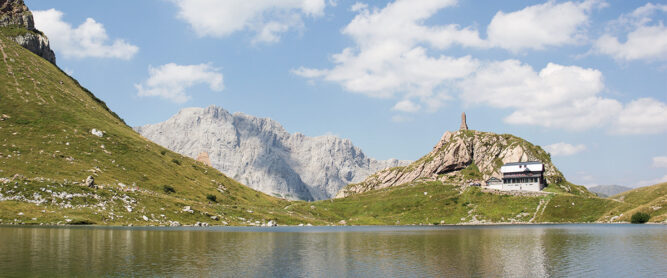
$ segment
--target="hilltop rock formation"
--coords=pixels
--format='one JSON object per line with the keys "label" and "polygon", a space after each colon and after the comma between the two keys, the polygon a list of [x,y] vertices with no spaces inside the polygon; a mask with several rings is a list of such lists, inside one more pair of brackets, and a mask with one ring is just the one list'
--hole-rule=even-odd
{"label": "hilltop rock formation", "polygon": [[196,158],[196,160],[203,163],[208,166],[211,166],[212,168],[212,164],[210,160],[209,156],[207,152],[201,152]]}
{"label": "hilltop rock formation", "polygon": [[289,199],[318,200],[331,198],[343,187],[350,183],[360,182],[369,175],[381,169],[408,164],[410,162],[394,160],[379,161],[368,157],[348,140],[330,136],[308,137],[300,133],[290,134],[277,122],[267,118],[259,118],[240,113],[231,114],[222,108],[213,106],[206,108],[186,108],[165,122],[134,128],[143,136],[169,149],[190,157],[197,157],[200,152],[206,152],[214,168],[253,188],[272,195]]}
{"label": "hilltop rock formation", "polygon": [[33,15],[25,4],[23,0],[0,0],[0,27],[18,27],[23,28],[26,30],[18,33],[11,38],[20,45],[55,65],[56,61],[55,53],[51,50],[48,38],[40,31],[34,27],[34,22]]}
{"label": "hilltop rock formation", "polygon": [[[548,183],[558,183],[565,180],[563,176],[551,162],[550,157],[543,149],[515,136],[505,134],[501,135],[487,132],[462,129],[454,132],[447,131],[430,153],[409,165],[404,167],[397,167],[383,170],[369,177],[361,183],[350,185],[339,192],[336,197],[339,198],[376,189],[380,189],[404,184],[418,180],[439,180],[447,183],[462,184],[473,182],[481,182],[491,177],[501,177],[500,168],[505,162],[542,161],[545,166],[545,176]],[[462,127],[465,123],[465,116],[463,116]]]}

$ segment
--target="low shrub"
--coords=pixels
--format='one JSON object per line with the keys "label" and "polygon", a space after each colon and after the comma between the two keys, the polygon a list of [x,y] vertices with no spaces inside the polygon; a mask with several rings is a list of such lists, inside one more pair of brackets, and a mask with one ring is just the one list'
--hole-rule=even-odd
{"label": "low shrub", "polygon": [[215,195],[211,194],[207,194],[206,197],[209,200],[213,202],[217,202],[217,197]]}
{"label": "low shrub", "polygon": [[181,164],[180,160],[174,159],[172,159],[172,162],[178,165],[182,165]]}
{"label": "low shrub", "polygon": [[168,185],[163,185],[163,191],[168,194],[173,193],[175,193],[176,192],[174,188],[172,186]]}
{"label": "low shrub", "polygon": [[631,216],[631,223],[636,224],[642,224],[648,222],[649,218],[650,220],[650,215],[646,213],[638,212]]}

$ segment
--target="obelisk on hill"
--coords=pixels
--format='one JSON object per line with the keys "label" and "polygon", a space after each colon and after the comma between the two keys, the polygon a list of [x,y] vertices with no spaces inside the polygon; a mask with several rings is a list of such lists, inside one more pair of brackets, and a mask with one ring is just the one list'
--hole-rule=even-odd
{"label": "obelisk on hill", "polygon": [[460,130],[468,130],[468,128],[466,120],[466,115],[464,111],[461,116],[461,123]]}

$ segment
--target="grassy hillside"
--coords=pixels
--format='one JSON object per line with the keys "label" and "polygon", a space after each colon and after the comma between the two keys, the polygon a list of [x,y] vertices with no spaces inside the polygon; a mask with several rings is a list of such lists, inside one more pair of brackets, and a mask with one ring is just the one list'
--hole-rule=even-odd
{"label": "grassy hillside", "polygon": [[600,220],[612,208],[617,206],[618,202],[601,198],[564,193],[529,194],[518,196],[507,194],[486,193],[480,187],[470,187],[466,188],[437,181],[419,182],[356,194],[345,198],[306,203],[299,202],[287,207],[289,211],[307,214],[330,222],[357,225],[380,224],[385,225],[483,223],[526,223],[559,222],[571,223],[578,222],[594,222]]}
{"label": "grassy hillside", "polygon": [[[6,37],[17,32],[11,28],[0,28],[0,224],[35,224],[170,225],[176,221],[182,224],[205,222],[218,225],[258,225],[274,219],[280,224],[393,224],[516,223],[626,221],[635,210],[652,214],[652,222],[665,221],[665,200],[667,184],[633,190],[609,199],[597,198],[582,187],[571,184],[564,180],[549,185],[543,194],[515,196],[487,193],[476,187],[465,188],[443,181],[426,182],[418,181],[394,187],[357,194],[346,198],[313,202],[291,202],[269,196],[244,186],[203,164],[169,151],[143,138],[130,128],[100,100],[52,64],[24,49]],[[462,172],[467,176],[480,176],[480,169],[473,164]],[[95,178],[96,188],[87,187],[83,183],[88,175]],[[92,133],[93,128],[103,132],[102,137]]]}
{"label": "grassy hillside", "polygon": [[612,210],[614,214],[623,216],[618,217],[618,221],[630,221],[630,217],[637,212],[641,212],[649,214],[651,217],[649,221],[652,222],[667,222],[667,183],[663,183],[650,186],[637,188],[611,197],[610,198],[624,204]]}
{"label": "grassy hillside", "polygon": [[[130,128],[101,101],[56,67],[13,42],[7,36],[16,33],[15,28],[0,28],[0,178],[0,223],[39,223],[156,224],[167,224],[173,221],[190,224],[199,221],[213,223],[245,224],[256,221],[264,222],[274,218],[280,223],[322,223],[282,211],[289,202],[263,194],[237,183],[214,169],[165,149],[143,138]],[[98,189],[82,186],[88,175],[94,176]],[[102,131],[104,136],[98,137],[90,132],[94,129]],[[192,212],[183,212],[184,206],[192,206]],[[219,216],[220,220],[214,221],[210,216]]]}

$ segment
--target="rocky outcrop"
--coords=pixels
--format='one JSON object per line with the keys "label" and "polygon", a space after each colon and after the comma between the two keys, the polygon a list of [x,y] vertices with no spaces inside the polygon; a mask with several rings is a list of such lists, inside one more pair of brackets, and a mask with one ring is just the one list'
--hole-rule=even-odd
{"label": "rocky outcrop", "polygon": [[42,57],[51,63],[56,64],[56,60],[55,53],[51,50],[48,38],[41,32],[34,27],[34,20],[32,14],[22,0],[0,0],[0,27],[15,27],[24,29],[14,35],[12,39],[25,48],[29,50],[37,55]]}
{"label": "rocky outcrop", "polygon": [[410,162],[395,160],[379,161],[368,157],[350,141],[332,136],[309,137],[299,133],[290,134],[277,122],[267,118],[259,118],[240,113],[231,114],[222,108],[213,106],[206,108],[186,108],[165,122],[134,128],[143,136],[171,150],[193,158],[206,151],[213,167],[240,182],[265,193],[289,199],[318,200],[331,198],[344,186],[364,180],[367,176],[382,169],[408,164]]}
{"label": "rocky outcrop", "polygon": [[431,152],[408,166],[402,167],[397,167],[380,171],[358,184],[351,184],[340,191],[336,197],[343,197],[372,190],[401,185],[418,180],[438,180],[449,183],[462,184],[473,182],[481,182],[491,177],[501,177],[500,168],[505,162],[542,161],[545,166],[545,176],[548,183],[557,183],[565,180],[563,176],[551,162],[549,154],[540,148],[520,138],[505,134],[501,135],[492,133],[469,130],[460,130],[456,132],[446,132]]}
{"label": "rocky outcrop", "polygon": [[208,166],[211,166],[212,168],[212,164],[210,160],[209,156],[207,152],[201,152],[196,158],[196,160],[203,163]]}

